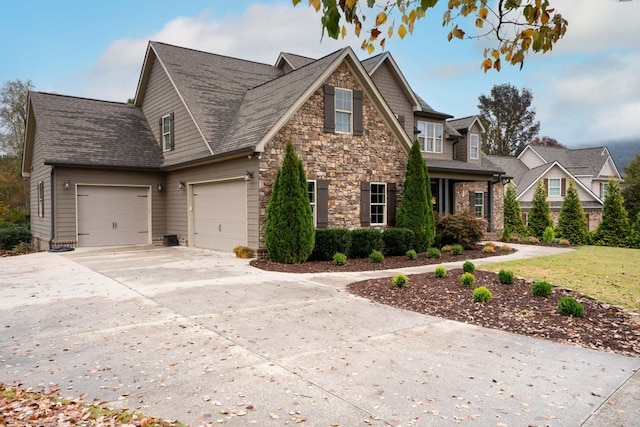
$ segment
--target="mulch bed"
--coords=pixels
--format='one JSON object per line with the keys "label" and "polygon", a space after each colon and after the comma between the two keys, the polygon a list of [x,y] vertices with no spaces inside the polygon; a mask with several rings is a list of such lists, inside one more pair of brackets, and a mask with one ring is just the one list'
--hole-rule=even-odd
{"label": "mulch bed", "polygon": [[[512,285],[500,284],[495,273],[475,270],[476,284],[472,287],[464,287],[460,284],[461,268],[447,271],[446,278],[436,279],[434,273],[410,275],[408,285],[403,288],[392,288],[390,278],[374,279],[351,284],[346,288],[354,294],[381,303],[425,314],[544,339],[573,344],[592,349],[603,350],[640,358],[640,317],[620,308],[602,303],[573,291],[554,287],[552,293],[548,298],[536,297],[531,294],[531,281],[516,279]],[[581,319],[557,314],[557,301],[564,296],[573,296],[584,305],[584,315]],[[473,287],[487,286],[493,294],[491,302],[481,303],[473,302],[472,295]]]}

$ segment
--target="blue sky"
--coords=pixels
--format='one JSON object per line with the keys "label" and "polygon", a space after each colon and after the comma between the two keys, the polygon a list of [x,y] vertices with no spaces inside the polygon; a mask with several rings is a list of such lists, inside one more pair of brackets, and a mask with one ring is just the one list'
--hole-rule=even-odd
{"label": "blue sky", "polygon": [[[134,96],[147,42],[155,40],[206,51],[273,64],[281,50],[318,58],[349,44],[362,60],[368,55],[359,48],[361,42],[352,37],[342,40],[320,39],[319,15],[306,6],[306,0],[294,9],[289,0],[188,0],[111,0],[102,2],[82,0],[0,0],[0,59],[0,82],[31,79],[37,90],[84,97],[121,101]],[[621,3],[613,0],[550,0],[569,22],[569,32],[550,54],[529,56],[522,71],[506,65],[501,72],[484,72],[479,68],[487,41],[446,41],[447,30],[441,27],[441,10],[434,10],[416,26],[414,34],[402,40],[394,36],[386,45],[414,90],[436,109],[460,117],[477,113],[478,95],[489,93],[493,85],[507,83],[532,90],[542,135],[550,136],[569,146],[637,138],[640,131],[640,0]]]}

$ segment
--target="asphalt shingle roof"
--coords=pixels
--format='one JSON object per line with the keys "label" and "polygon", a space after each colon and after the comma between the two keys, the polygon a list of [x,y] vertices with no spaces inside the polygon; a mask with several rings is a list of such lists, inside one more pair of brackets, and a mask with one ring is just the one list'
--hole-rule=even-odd
{"label": "asphalt shingle roof", "polygon": [[503,170],[507,176],[511,177],[514,183],[519,187],[520,185],[520,181],[525,174],[529,170],[525,164],[515,157],[509,156],[483,155],[482,158],[487,160],[494,164],[498,168]]}
{"label": "asphalt shingle roof", "polygon": [[52,164],[58,164],[145,169],[159,168],[163,160],[162,151],[154,137],[140,108],[129,104],[103,101],[38,92],[30,92],[30,101],[37,121],[39,142],[44,152],[44,162]]}
{"label": "asphalt shingle roof", "polygon": [[568,149],[540,146],[531,146],[547,163],[552,163],[557,160],[561,164],[574,175],[588,175],[597,176],[604,165],[608,157],[603,154],[605,147],[597,147],[578,149]]}
{"label": "asphalt shingle roof", "polygon": [[315,61],[315,59],[291,53],[283,52],[281,54],[294,69],[300,68],[310,63]]}
{"label": "asphalt shingle roof", "polygon": [[502,170],[489,162],[482,161],[480,164],[476,163],[465,162],[458,160],[450,160],[427,158],[425,159],[428,169],[438,170],[457,171],[492,175],[497,174],[505,174]]}

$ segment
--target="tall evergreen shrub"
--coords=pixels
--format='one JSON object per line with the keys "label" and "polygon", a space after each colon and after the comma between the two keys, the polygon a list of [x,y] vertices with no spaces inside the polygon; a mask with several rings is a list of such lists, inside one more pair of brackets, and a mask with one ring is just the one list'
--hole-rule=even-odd
{"label": "tall evergreen shrub", "polygon": [[268,205],[264,239],[270,259],[275,262],[284,263],[301,263],[306,261],[313,251],[315,239],[315,231],[310,203],[308,197],[306,175],[302,163],[296,155],[293,145],[288,141],[282,167],[278,172],[274,182],[272,195]]}
{"label": "tall evergreen shrub", "polygon": [[524,225],[522,219],[521,210],[519,202],[516,198],[516,191],[512,185],[508,185],[506,191],[504,199],[504,228],[510,232],[515,233],[522,233],[524,229]]}
{"label": "tall evergreen shrub", "polygon": [[581,245],[586,243],[588,236],[588,226],[586,217],[580,201],[578,193],[573,181],[571,180],[568,187],[564,202],[560,211],[558,224],[556,230],[556,236],[560,238],[564,238],[573,244]]}
{"label": "tall evergreen shrub", "polygon": [[614,180],[610,180],[607,187],[607,193],[605,197],[602,218],[597,228],[594,233],[593,239],[595,244],[605,246],[619,246],[623,247],[627,245],[627,236],[630,231],[628,216],[626,211],[618,182]]}
{"label": "tall evergreen shrub", "polygon": [[541,239],[547,227],[551,227],[553,224],[550,215],[550,208],[545,189],[542,181],[538,181],[533,197],[531,210],[529,211],[528,222],[528,227],[531,234],[539,239]]}
{"label": "tall evergreen shrub", "polygon": [[414,233],[414,243],[413,248],[418,252],[425,251],[427,247],[433,244],[435,237],[435,220],[428,172],[421,152],[419,143],[415,140],[409,154],[402,197],[396,216],[396,227],[411,229]]}

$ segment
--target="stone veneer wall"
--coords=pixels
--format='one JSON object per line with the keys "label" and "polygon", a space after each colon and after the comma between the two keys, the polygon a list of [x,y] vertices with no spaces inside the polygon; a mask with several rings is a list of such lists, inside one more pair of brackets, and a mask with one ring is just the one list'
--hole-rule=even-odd
{"label": "stone veneer wall", "polygon": [[[459,182],[455,183],[455,213],[468,212],[475,213],[470,205],[470,201],[469,192],[487,192],[487,181],[471,181],[467,182]],[[504,188],[502,184],[498,183],[493,185],[493,231],[501,231],[504,227]]]}
{"label": "stone veneer wall", "polygon": [[[328,227],[360,228],[360,182],[374,182],[397,183],[397,201],[402,192],[407,159],[407,152],[396,139],[386,123],[365,92],[363,98],[363,136],[324,132],[324,91],[322,85],[265,147],[260,159],[259,216],[260,232],[260,247],[264,246],[264,229],[266,218],[266,210],[270,197],[275,176],[283,161],[286,141],[291,141],[295,147],[296,153],[303,163],[309,180],[329,180]],[[326,82],[336,87],[357,90],[362,90],[346,65],[342,64]]]}

